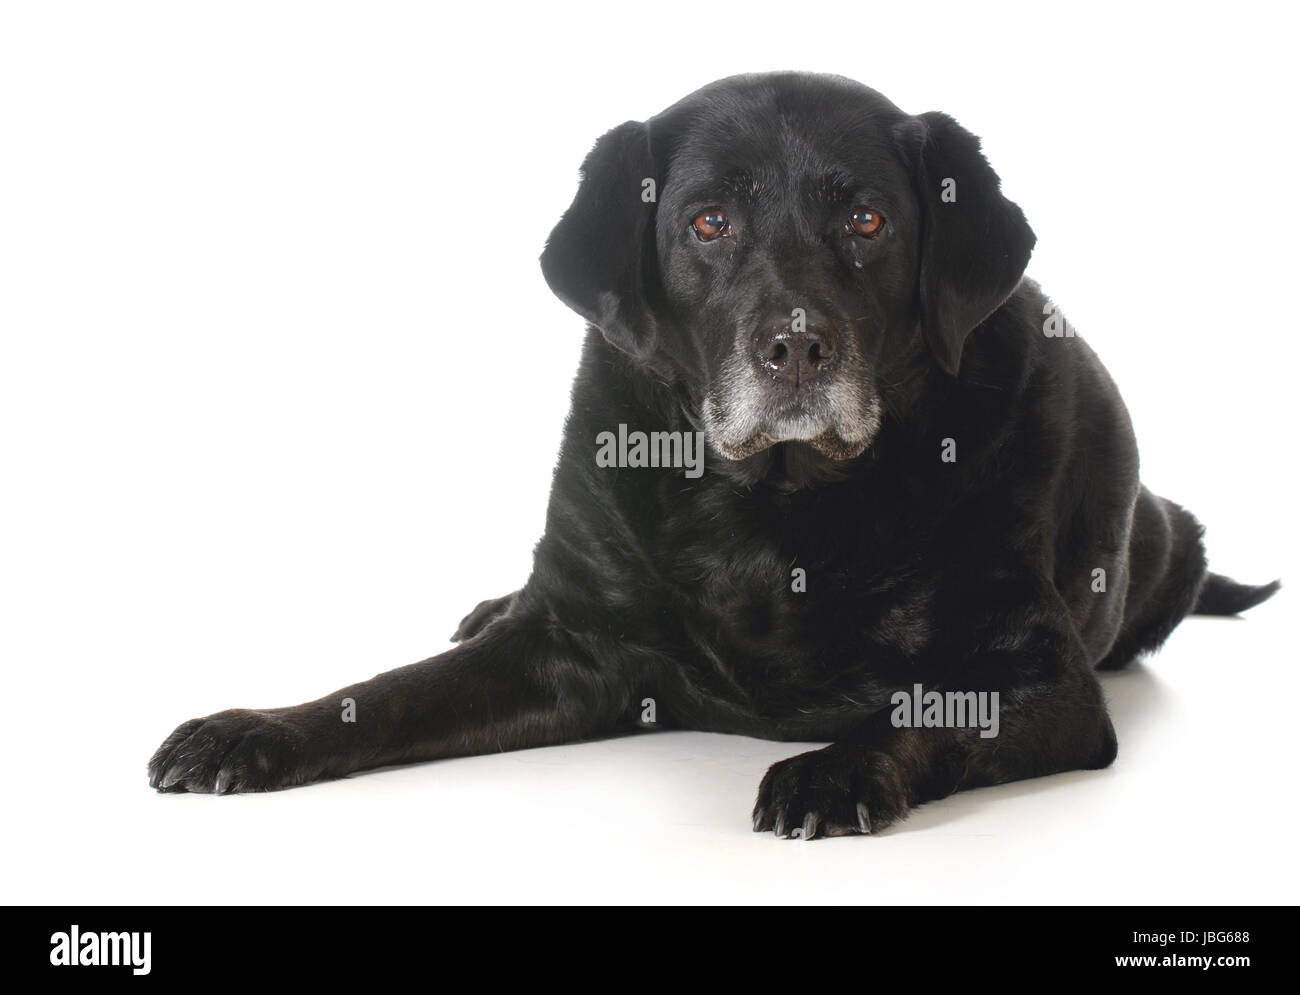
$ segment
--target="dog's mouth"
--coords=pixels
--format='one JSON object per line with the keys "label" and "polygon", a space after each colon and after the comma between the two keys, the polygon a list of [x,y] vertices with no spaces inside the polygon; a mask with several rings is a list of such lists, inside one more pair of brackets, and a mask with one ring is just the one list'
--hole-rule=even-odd
{"label": "dog's mouth", "polygon": [[705,432],[710,445],[723,457],[735,461],[746,459],[780,443],[792,442],[806,445],[830,460],[843,461],[859,457],[869,446],[880,428],[881,410],[878,398],[857,396],[862,392],[846,390],[826,392],[775,405],[756,402],[751,398],[723,398],[712,392],[706,397],[703,408]]}
{"label": "dog's mouth", "polygon": [[739,443],[722,440],[714,440],[714,448],[726,458],[735,461],[746,459],[779,443],[792,441],[805,444],[829,459],[840,461],[852,459],[860,455],[866,450],[868,443],[847,441],[837,430],[827,428],[816,435],[808,438],[761,433]]}

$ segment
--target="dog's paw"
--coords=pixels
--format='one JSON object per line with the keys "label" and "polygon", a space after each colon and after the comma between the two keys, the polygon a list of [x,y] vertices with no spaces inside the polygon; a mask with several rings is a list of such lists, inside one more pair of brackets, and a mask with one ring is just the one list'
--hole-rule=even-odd
{"label": "dog's paw", "polygon": [[905,816],[910,807],[898,765],[887,753],[841,745],[802,754],[772,765],[761,783],[753,816],[754,832],[773,831],[778,837],[811,839],[822,837],[876,833]]}
{"label": "dog's paw", "polygon": [[184,723],[167,738],[153,755],[148,765],[149,785],[163,792],[227,793],[265,791],[308,782],[320,776],[307,765],[307,737],[290,719],[274,712],[234,709]]}

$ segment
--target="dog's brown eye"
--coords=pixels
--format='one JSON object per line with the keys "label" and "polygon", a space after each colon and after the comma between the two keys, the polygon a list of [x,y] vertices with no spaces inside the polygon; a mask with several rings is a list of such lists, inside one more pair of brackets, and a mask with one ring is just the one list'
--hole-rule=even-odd
{"label": "dog's brown eye", "polygon": [[730,222],[725,213],[719,209],[710,209],[697,216],[692,223],[692,228],[699,239],[703,241],[711,241],[719,237],[729,236],[731,232]]}
{"label": "dog's brown eye", "polygon": [[866,237],[873,237],[877,235],[883,223],[883,218],[878,212],[865,208],[859,207],[852,212],[848,226],[857,234]]}

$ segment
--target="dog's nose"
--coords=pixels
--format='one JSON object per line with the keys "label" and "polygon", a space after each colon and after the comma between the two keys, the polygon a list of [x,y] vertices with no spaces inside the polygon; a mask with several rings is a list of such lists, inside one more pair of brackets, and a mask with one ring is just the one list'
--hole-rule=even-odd
{"label": "dog's nose", "polygon": [[780,316],[772,316],[760,324],[755,340],[756,358],[760,366],[774,378],[797,384],[829,370],[836,363],[837,355],[834,326],[824,315],[811,309],[798,309]]}

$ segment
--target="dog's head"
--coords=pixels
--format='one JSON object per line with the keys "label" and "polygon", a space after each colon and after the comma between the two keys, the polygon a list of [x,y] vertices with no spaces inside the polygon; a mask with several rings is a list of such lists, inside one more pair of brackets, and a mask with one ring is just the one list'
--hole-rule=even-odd
{"label": "dog's head", "polygon": [[794,73],[732,77],[703,88],[647,122],[626,122],[603,136],[585,161],[576,199],[552,233],[542,257],[543,273],[556,295],[600,330],[610,343],[686,387],[714,450],[737,461],[784,442],[803,443],[832,460],[853,459],[869,446],[884,418],[889,386],[922,360],[956,375],[967,335],[1006,300],[1022,277],[1035,239],[1019,208],[1001,195],[998,178],[981,154],[977,139],[944,114],[906,115],[873,90],[845,78]]}

